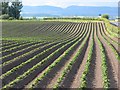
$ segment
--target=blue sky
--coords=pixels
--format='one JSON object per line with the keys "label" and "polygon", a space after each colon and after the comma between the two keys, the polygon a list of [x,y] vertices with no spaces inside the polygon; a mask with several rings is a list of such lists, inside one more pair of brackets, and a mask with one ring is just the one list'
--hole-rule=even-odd
{"label": "blue sky", "polygon": [[72,5],[85,6],[109,6],[113,7],[118,6],[118,1],[120,0],[88,0],[90,1],[86,0],[22,0],[23,4],[23,5],[30,6],[40,6],[45,5],[56,6],[64,8]]}

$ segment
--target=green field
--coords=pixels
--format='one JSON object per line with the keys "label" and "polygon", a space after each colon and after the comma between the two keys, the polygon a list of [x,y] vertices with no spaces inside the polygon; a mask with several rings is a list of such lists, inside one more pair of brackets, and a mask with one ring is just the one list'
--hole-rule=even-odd
{"label": "green field", "polygon": [[119,32],[118,28],[110,24],[108,20],[99,21],[95,20],[94,21],[88,20],[80,20],[76,21],[68,20],[55,20],[33,21],[16,21],[2,21],[2,45],[1,50],[2,57],[0,57],[1,62],[0,66],[2,69],[2,75],[1,73],[0,78],[3,82],[2,81],[3,90],[7,88],[23,88],[21,89],[27,88],[31,89],[36,88],[52,88],[56,89],[61,88],[118,88],[119,84],[118,83],[118,73],[119,75],[118,68],[120,57],[118,47],[120,46],[120,42],[118,42],[119,38],[120,38],[118,32]]}

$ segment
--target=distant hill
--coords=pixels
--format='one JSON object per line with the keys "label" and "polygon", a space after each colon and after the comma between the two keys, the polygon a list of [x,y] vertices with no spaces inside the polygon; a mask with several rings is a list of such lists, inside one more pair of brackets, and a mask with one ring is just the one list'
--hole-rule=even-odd
{"label": "distant hill", "polygon": [[27,17],[33,17],[31,16],[39,17],[43,17],[48,16],[46,17],[51,16],[59,16],[57,17],[62,16],[98,16],[100,14],[110,14],[108,15],[115,17],[113,16],[118,16],[118,8],[116,7],[109,7],[101,6],[103,7],[91,6],[70,6],[66,8],[62,8],[53,6],[24,6],[22,10],[22,16]]}

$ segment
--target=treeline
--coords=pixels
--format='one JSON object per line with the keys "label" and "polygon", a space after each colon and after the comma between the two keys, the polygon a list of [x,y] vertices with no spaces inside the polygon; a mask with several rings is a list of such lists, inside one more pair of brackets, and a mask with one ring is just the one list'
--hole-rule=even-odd
{"label": "treeline", "polygon": [[49,18],[43,18],[43,20],[59,20],[57,19],[64,20],[98,20],[99,18],[86,17],[51,17]]}
{"label": "treeline", "polygon": [[20,15],[21,10],[23,6],[22,3],[22,1],[16,0],[14,0],[10,2],[11,1],[7,2],[9,1],[7,0],[8,1],[0,2],[0,7],[2,7],[2,11],[1,9],[2,13],[1,11],[0,15],[1,13],[0,18],[3,19],[20,19],[21,18]]}
{"label": "treeline", "polygon": [[43,20],[100,20],[101,22],[101,18],[104,18],[109,19],[110,16],[107,14],[101,14],[103,15],[100,14],[99,16],[95,18],[96,17],[51,17],[43,18]]}

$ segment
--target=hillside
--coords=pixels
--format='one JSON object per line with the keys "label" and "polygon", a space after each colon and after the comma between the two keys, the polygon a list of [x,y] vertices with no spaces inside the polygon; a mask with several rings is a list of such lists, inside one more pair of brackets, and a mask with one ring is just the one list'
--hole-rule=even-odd
{"label": "hillside", "polygon": [[101,6],[103,7],[91,6],[70,6],[66,8],[57,7],[53,6],[24,6],[22,10],[22,16],[29,17],[34,16],[38,17],[43,16],[98,16],[100,14],[106,14],[104,13],[108,14],[113,17],[118,15],[118,8],[116,7],[109,7]]}

